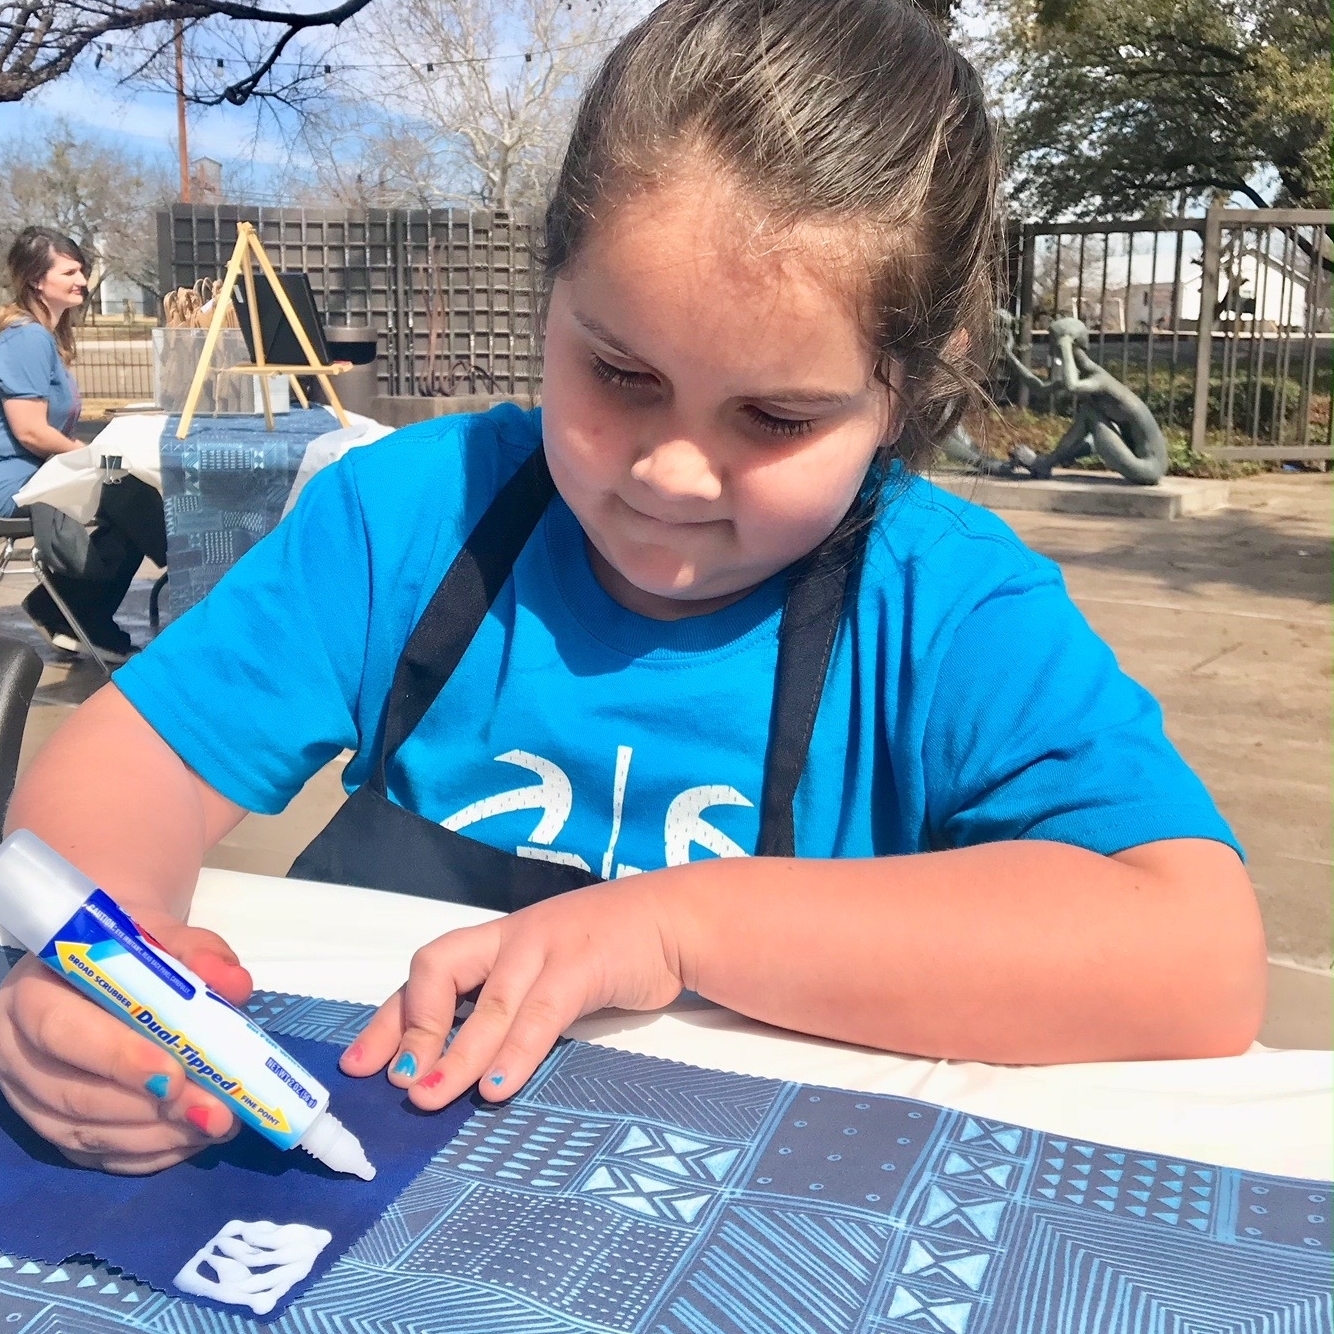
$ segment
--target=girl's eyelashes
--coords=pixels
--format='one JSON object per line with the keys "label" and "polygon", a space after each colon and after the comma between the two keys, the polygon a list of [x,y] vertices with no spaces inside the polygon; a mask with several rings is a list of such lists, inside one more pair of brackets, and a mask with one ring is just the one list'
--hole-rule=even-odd
{"label": "girl's eyelashes", "polygon": [[[816,423],[811,419],[793,419],[778,417],[748,403],[742,410],[753,426],[765,433],[782,438],[791,438],[808,433]],[[590,354],[590,366],[595,377],[604,383],[623,389],[647,389],[657,384],[657,378],[649,373],[629,371],[611,364],[595,354]]]}
{"label": "girl's eyelashes", "polygon": [[633,389],[649,388],[656,383],[656,377],[645,373],[628,371],[614,365],[591,353],[591,368],[596,378],[608,384],[622,388]]}
{"label": "girl's eyelashes", "polygon": [[815,423],[813,419],[791,419],[774,416],[751,404],[746,404],[742,410],[758,429],[772,435],[784,438],[790,438],[806,434],[811,431]]}

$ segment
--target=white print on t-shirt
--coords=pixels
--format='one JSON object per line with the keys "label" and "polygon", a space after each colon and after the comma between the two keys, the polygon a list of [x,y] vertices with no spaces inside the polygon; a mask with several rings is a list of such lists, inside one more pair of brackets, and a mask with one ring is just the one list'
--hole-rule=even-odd
{"label": "white print on t-shirt", "polygon": [[[505,791],[469,804],[440,822],[443,827],[456,832],[494,816],[528,809],[542,812],[526,844],[515,847],[516,855],[591,870],[590,864],[578,854],[553,848],[572,811],[574,795],[570,779],[557,764],[533,753],[516,749],[497,756],[495,760],[529,770],[540,778],[538,783]],[[746,857],[746,850],[703,818],[703,811],[718,804],[751,808],[754,803],[729,785],[702,785],[685,789],[670,802],[664,825],[664,865],[671,866],[689,863],[693,845],[721,857]],[[604,880],[642,873],[642,868],[615,861],[615,851],[622,827],[625,799],[633,748],[618,745],[613,787],[612,820],[608,845],[599,870]]]}

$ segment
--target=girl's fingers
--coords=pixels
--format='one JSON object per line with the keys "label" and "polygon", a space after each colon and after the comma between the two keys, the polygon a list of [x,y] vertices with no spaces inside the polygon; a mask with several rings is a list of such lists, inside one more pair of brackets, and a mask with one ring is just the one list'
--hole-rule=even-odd
{"label": "girl's fingers", "polygon": [[[492,1100],[509,1096],[521,1085],[497,1068],[496,1058],[546,967],[544,957],[532,949],[504,954],[482,987],[472,1013],[460,1027],[446,1055],[412,1088],[412,1102],[423,1109],[439,1108],[477,1083]],[[560,1034],[559,1025],[551,1040]]]}
{"label": "girl's fingers", "polygon": [[549,965],[523,1001],[489,1069],[480,1079],[478,1088],[484,1098],[495,1101],[510,1097],[524,1085],[551,1050],[565,1029],[584,1013],[584,994],[570,974]]}
{"label": "girl's fingers", "polygon": [[[31,1048],[23,1037],[15,1032],[10,1037],[10,1049],[26,1063],[28,1072],[25,1084],[28,1098],[47,1108],[52,1114],[82,1121],[111,1124],[156,1123],[162,1119],[163,1104],[174,1095],[178,1097],[185,1077],[178,1070],[173,1076],[163,1073],[160,1083],[151,1076],[152,1089],[146,1088],[136,1093],[59,1062]],[[14,1081],[0,1079],[7,1091]]]}
{"label": "girl's fingers", "polygon": [[118,1155],[106,1156],[90,1154],[62,1148],[62,1155],[78,1166],[118,1175],[137,1176],[153,1174],[176,1165],[192,1156],[196,1149],[179,1149],[157,1154],[141,1155]]}
{"label": "girl's fingers", "polygon": [[176,1154],[183,1158],[222,1138],[206,1135],[190,1124],[162,1120],[146,1124],[112,1124],[87,1121],[55,1114],[21,1087],[6,1085],[4,1092],[11,1105],[36,1132],[68,1154],[75,1153],[85,1155],[97,1165],[109,1157],[122,1158]]}
{"label": "girl's fingers", "polygon": [[398,1049],[390,1066],[389,1079],[398,1086],[406,1089],[434,1066],[448,1044],[459,993],[477,983],[476,966],[470,954],[471,941],[446,936],[419,951],[414,958],[403,996],[402,1031]]}
{"label": "girl's fingers", "polygon": [[31,976],[12,990],[9,1009],[14,1028],[29,1048],[63,1064],[109,1080],[126,1089],[139,1093],[156,1074],[165,1074],[173,1088],[185,1083],[180,1065],[143,1035],[136,1033],[55,977]]}
{"label": "girl's fingers", "polygon": [[349,1075],[363,1077],[381,1070],[398,1049],[403,1029],[403,1005],[405,988],[401,987],[382,1004],[355,1039],[345,1050],[340,1058],[340,1068]]}
{"label": "girl's fingers", "polygon": [[448,1041],[458,995],[479,985],[491,969],[498,947],[498,935],[487,926],[457,930],[426,944],[413,955],[408,982],[384,1003],[339,1060],[344,1072],[361,1077],[388,1066],[390,1081],[405,1089],[436,1062]]}
{"label": "girl's fingers", "polygon": [[252,979],[233,950],[221,936],[210,930],[184,924],[164,913],[146,911],[142,915],[134,914],[136,922],[166,951],[195,972],[214,990],[236,1005],[243,1004],[252,992]]}

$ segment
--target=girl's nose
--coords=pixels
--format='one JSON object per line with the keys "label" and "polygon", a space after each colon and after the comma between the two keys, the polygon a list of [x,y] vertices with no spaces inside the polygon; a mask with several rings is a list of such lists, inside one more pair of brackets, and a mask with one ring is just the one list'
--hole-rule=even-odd
{"label": "girl's nose", "polygon": [[721,477],[710,456],[693,441],[685,439],[673,439],[658,443],[632,465],[631,474],[634,479],[666,499],[711,502],[718,500],[722,492]]}

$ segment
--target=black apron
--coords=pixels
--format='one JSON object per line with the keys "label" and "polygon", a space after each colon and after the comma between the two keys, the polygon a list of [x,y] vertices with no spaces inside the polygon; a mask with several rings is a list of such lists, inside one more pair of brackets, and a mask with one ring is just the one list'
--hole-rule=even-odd
{"label": "black apron", "polygon": [[[295,861],[287,874],[294,878],[367,887],[509,912],[567,891],[601,882],[600,877],[580,867],[524,858],[457,833],[389,801],[385,767],[424,716],[459,663],[556,490],[540,447],[500,490],[454,560],[408,640],[396,668],[372,774]],[[859,563],[866,531],[863,525],[850,540],[827,542],[795,569],[780,622],[777,676],[763,780],[757,855],[795,856],[793,801],[806,758],[850,575]]]}

